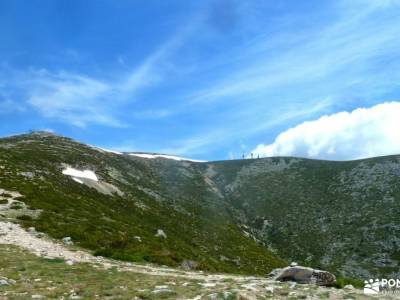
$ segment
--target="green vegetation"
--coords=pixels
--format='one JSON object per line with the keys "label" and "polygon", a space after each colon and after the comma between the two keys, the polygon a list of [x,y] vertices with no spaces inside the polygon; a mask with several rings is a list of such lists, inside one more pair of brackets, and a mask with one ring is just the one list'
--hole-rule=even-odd
{"label": "green vegetation", "polygon": [[351,285],[354,287],[359,288],[363,288],[364,286],[364,281],[356,279],[339,277],[336,282],[335,287],[340,289],[345,287],[347,285]]}
{"label": "green vegetation", "polygon": [[[68,236],[79,246],[92,250],[96,255],[137,262],[149,262],[177,267],[187,260],[195,261],[198,269],[215,272],[226,272],[265,275],[273,268],[287,265],[287,261],[296,261],[301,264],[330,271],[338,276],[364,279],[376,277],[398,277],[400,266],[398,251],[400,238],[400,156],[392,156],[349,162],[335,162],[290,158],[278,158],[198,163],[158,159],[145,159],[127,155],[118,155],[98,150],[62,137],[32,134],[0,139],[0,187],[8,191],[17,191],[23,195],[19,200],[33,210],[41,210],[41,216],[19,217],[20,222],[27,227],[32,226],[58,239]],[[123,192],[123,196],[103,194],[62,174],[65,164],[81,170],[86,169],[93,170],[102,182],[113,185]],[[158,229],[163,230],[168,238],[155,236]],[[28,172],[34,175],[28,177],[21,175]]]}
{"label": "green vegetation", "polygon": [[[114,299],[134,299],[135,295],[141,299],[176,299],[177,293],[187,299],[195,296],[201,291],[201,286],[195,281],[184,278],[172,278],[161,276],[152,276],[130,272],[120,272],[114,268],[106,270],[86,264],[76,264],[68,267],[62,259],[50,259],[40,258],[14,247],[0,245],[0,264],[1,276],[17,281],[13,284],[0,287],[0,299],[31,299],[31,295],[39,295],[51,299],[81,297],[78,299],[106,299],[110,296]],[[160,293],[153,293],[157,286],[161,286],[173,281],[173,290]],[[191,284],[184,286],[183,282]],[[7,297],[3,298],[6,293]]]}
{"label": "green vegetation", "polygon": [[20,215],[15,218],[22,221],[27,221],[32,222],[33,220],[33,218],[29,215]]}
{"label": "green vegetation", "polygon": [[[179,162],[161,161],[153,162],[166,173],[157,174],[155,166],[149,166],[147,161],[124,156],[103,153],[65,138],[26,135],[0,141],[0,165],[5,165],[6,169],[0,169],[1,188],[11,191],[17,191],[25,197],[19,199],[33,210],[38,209],[43,211],[37,219],[24,216],[17,217],[25,227],[34,227],[38,230],[58,239],[68,236],[79,246],[92,250],[95,254],[112,258],[138,262],[150,262],[163,265],[178,266],[185,260],[195,261],[198,269],[215,272],[224,272],[248,274],[265,274],[273,268],[286,265],[286,263],[257,242],[243,234],[221,201],[216,202],[213,193],[207,191],[201,172],[193,165],[193,175],[186,177]],[[68,176],[62,174],[64,162],[76,168],[94,170],[103,181],[116,186],[125,193],[123,197],[117,195],[109,196],[74,181]],[[157,191],[164,199],[155,199],[143,189]],[[22,172],[30,172],[36,175],[32,179],[17,175]],[[162,229],[168,238],[156,237],[157,229]],[[179,190],[172,190],[172,182],[178,182]],[[3,148],[13,146],[12,151]]]}
{"label": "green vegetation", "polygon": [[22,204],[17,202],[13,202],[9,207],[11,209],[18,210],[23,209],[23,205]]}
{"label": "green vegetation", "polygon": [[214,163],[214,168],[217,175],[215,180],[220,188],[227,190],[226,197],[233,207],[237,218],[241,223],[245,224],[250,232],[271,247],[277,250],[280,255],[288,260],[292,260],[304,265],[331,271],[339,276],[365,279],[382,276],[399,277],[399,263],[394,253],[399,248],[400,228],[400,220],[398,216],[400,209],[400,156],[390,156],[365,160],[345,162],[335,162],[290,158],[277,158]]}
{"label": "green vegetation", "polygon": [[17,247],[6,245],[0,245],[0,276],[5,277],[10,284],[0,286],[0,299],[31,299],[35,298],[52,299],[142,299],[150,300],[155,299],[219,299],[229,300],[262,299],[365,299],[360,297],[361,291],[355,290],[350,291],[299,284],[293,287],[289,282],[273,282],[252,277],[246,278],[225,277],[218,280],[210,279],[210,276],[198,274],[201,278],[195,278],[176,276],[152,275],[119,270],[117,266],[105,269],[98,265],[78,263],[69,266],[63,259],[56,259],[40,258]]}

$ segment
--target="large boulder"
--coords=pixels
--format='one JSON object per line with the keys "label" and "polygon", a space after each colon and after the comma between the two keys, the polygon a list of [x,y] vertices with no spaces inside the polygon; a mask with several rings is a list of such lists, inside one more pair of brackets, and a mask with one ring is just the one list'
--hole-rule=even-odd
{"label": "large boulder", "polygon": [[336,281],[336,277],[332,274],[326,271],[296,265],[292,265],[285,268],[279,269],[274,269],[270,274],[269,272],[268,277],[271,277],[279,281],[292,281],[303,284],[315,284],[323,286],[328,286],[333,285]]}

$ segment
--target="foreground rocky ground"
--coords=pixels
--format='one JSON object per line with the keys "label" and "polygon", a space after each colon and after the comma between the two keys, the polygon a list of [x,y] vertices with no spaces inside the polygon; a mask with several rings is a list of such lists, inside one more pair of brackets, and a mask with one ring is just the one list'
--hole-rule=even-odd
{"label": "foreground rocky ground", "polygon": [[287,282],[283,283],[260,277],[250,277],[219,274],[208,274],[200,272],[191,272],[163,267],[127,263],[96,257],[71,245],[66,245],[51,239],[33,229],[26,231],[18,225],[8,222],[0,222],[0,299],[134,299],[286,299],[394,299],[394,296],[383,296],[375,297],[363,295],[362,291],[351,287],[343,289],[320,287],[313,285],[303,285]]}

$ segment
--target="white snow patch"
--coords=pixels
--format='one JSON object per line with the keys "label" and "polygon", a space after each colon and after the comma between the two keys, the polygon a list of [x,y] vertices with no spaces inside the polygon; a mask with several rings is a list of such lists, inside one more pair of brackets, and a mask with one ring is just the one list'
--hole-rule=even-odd
{"label": "white snow patch", "polygon": [[98,179],[96,175],[93,171],[87,170],[82,171],[69,167],[66,168],[66,169],[61,172],[65,175],[68,175],[72,177],[72,179],[80,183],[83,183],[81,179],[80,181],[79,178],[84,178],[96,181],[98,181]]}
{"label": "white snow patch", "polygon": [[117,154],[119,155],[123,155],[123,153],[118,151],[108,149],[95,146],[91,145],[88,145],[91,147],[101,152],[105,152]]}
{"label": "white snow patch", "polygon": [[139,153],[129,153],[129,155],[138,157],[151,159],[160,158],[170,159],[180,161],[185,161],[200,162],[204,162],[206,161],[200,160],[189,159],[187,158],[170,155],[158,154]]}
{"label": "white snow patch", "polygon": [[83,184],[83,181],[77,178],[73,177],[72,178],[73,180],[81,184]]}

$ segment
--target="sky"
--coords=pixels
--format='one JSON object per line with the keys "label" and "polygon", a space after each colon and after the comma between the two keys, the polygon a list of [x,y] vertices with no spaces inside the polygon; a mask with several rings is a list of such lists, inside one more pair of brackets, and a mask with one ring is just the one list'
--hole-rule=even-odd
{"label": "sky", "polygon": [[48,130],[93,145],[119,151],[157,152],[207,160],[234,159],[252,153],[257,156],[298,156],[322,159],[345,160],[400,153],[400,0],[274,1],[206,0],[202,1],[68,0],[0,1],[0,137],[36,130]]}

